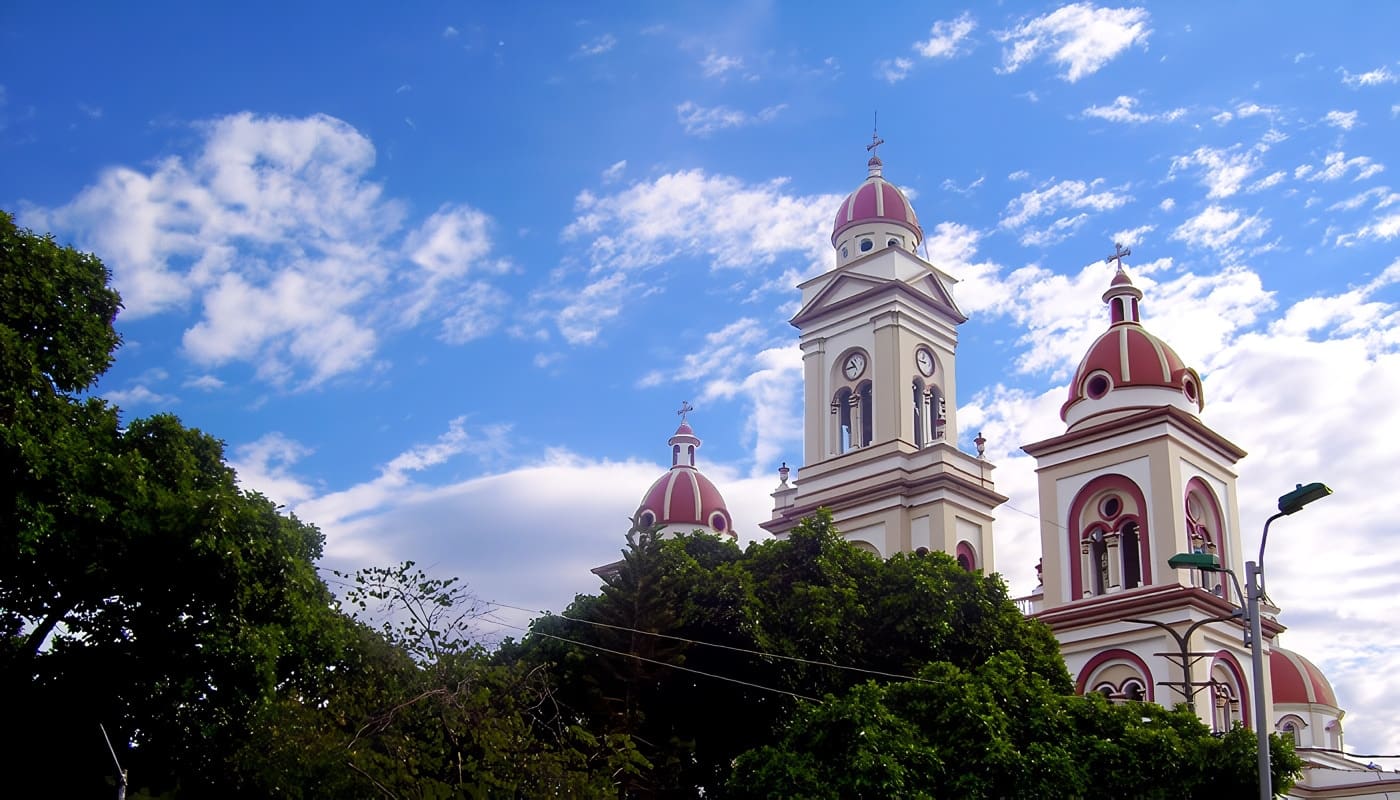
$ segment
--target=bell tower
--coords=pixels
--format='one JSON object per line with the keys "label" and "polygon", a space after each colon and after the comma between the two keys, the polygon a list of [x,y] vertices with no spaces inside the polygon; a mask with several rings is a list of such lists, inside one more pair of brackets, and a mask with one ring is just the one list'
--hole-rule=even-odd
{"label": "bell tower", "polygon": [[[1023,447],[1037,462],[1042,542],[1041,586],[1031,600],[1033,613],[1053,629],[1080,692],[1098,691],[1119,699],[1192,704],[1203,721],[1224,732],[1236,721],[1250,726],[1250,652],[1239,611],[1242,601],[1228,574],[1174,569],[1167,563],[1175,553],[1214,553],[1224,567],[1244,575],[1234,465],[1246,453],[1200,421],[1204,400],[1200,375],[1141,323],[1139,305],[1144,295],[1128,277],[1121,260],[1131,252],[1117,246],[1107,261],[1118,265],[1102,300],[1108,307],[1108,328],[1090,347],[1073,376],[1061,413],[1066,433]],[[1274,620],[1265,620],[1266,640],[1282,630]]]}
{"label": "bell tower", "polygon": [[[952,298],[953,278],[917,254],[924,233],[904,192],[884,178],[881,158],[870,156],[865,181],[838,207],[830,240],[836,252],[836,268],[801,284],[801,308],[790,322],[798,329],[804,365],[804,464],[795,483],[784,478],[775,494],[773,518],[762,527],[781,538],[803,517],[822,507],[828,508],[846,538],[887,558],[894,553],[939,550],[955,555],[967,568],[993,571],[992,511],[1006,499],[995,491],[989,462],[959,450],[956,411],[956,351],[959,325],[967,320]],[[867,149],[872,151],[883,142],[876,137]]]}

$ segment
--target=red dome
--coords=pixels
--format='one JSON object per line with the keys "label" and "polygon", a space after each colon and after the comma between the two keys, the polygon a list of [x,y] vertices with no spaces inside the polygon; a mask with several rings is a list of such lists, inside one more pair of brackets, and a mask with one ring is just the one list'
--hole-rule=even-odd
{"label": "red dome", "polygon": [[730,515],[718,490],[709,479],[692,467],[682,465],[674,467],[655,481],[645,495],[634,518],[642,528],[651,526],[643,523],[649,513],[652,525],[673,526],[687,530],[694,528],[710,529],[715,532],[734,536]]}
{"label": "red dome", "polygon": [[914,210],[907,198],[896,186],[885,181],[882,176],[882,163],[878,157],[872,157],[868,163],[869,174],[865,182],[843,201],[835,217],[831,239],[833,246],[837,245],[841,234],[850,228],[865,223],[882,221],[902,227],[914,236],[916,244],[922,240],[923,234]]}
{"label": "red dome", "polygon": [[1274,704],[1319,704],[1339,708],[1335,694],[1330,684],[1318,667],[1298,653],[1274,647],[1270,654],[1271,684]]}
{"label": "red dome", "polygon": [[[1202,410],[1204,404],[1200,378],[1195,370],[1187,366],[1171,347],[1143,327],[1138,317],[1138,303],[1142,295],[1120,268],[1103,298],[1111,310],[1111,326],[1093,342],[1076,370],[1068,389],[1068,397],[1061,410],[1061,417],[1068,422],[1071,407],[1083,401],[1104,401],[1103,409],[1143,405],[1144,398],[1135,397],[1121,404],[1104,399],[1117,390],[1136,388],[1164,389],[1169,393],[1152,402],[1156,404],[1176,404],[1186,409]],[[1077,419],[1086,418],[1081,411]]]}
{"label": "red dome", "polygon": [[653,483],[644,496],[633,518],[635,525],[644,529],[659,526],[685,532],[698,528],[733,537],[732,519],[719,492],[712,482],[695,468],[695,451],[702,443],[684,417],[676,431],[668,441],[672,456],[672,467]]}

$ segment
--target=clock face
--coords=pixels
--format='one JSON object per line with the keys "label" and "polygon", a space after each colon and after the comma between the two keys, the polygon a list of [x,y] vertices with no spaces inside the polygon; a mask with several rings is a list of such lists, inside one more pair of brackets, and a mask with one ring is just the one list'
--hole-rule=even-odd
{"label": "clock face", "polygon": [[849,379],[853,380],[861,375],[864,371],[866,367],[866,357],[860,353],[852,353],[845,361],[843,368],[844,375]]}
{"label": "clock face", "polygon": [[930,376],[934,373],[935,363],[932,354],[928,349],[919,349],[916,353],[916,364],[920,372],[926,377]]}

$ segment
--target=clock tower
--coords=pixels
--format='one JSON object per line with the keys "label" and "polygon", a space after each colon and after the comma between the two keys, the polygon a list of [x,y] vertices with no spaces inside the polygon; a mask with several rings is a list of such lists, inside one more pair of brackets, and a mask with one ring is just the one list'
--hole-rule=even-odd
{"label": "clock tower", "polygon": [[924,234],[907,196],[884,178],[881,158],[871,156],[866,179],[838,208],[831,238],[837,256],[835,268],[801,284],[801,308],[790,322],[798,329],[804,365],[804,464],[793,482],[784,467],[772,517],[763,527],[780,538],[815,509],[827,507],[847,539],[880,555],[938,550],[953,554],[966,568],[993,571],[992,511],[1007,499],[995,491],[990,463],[957,448],[956,371],[957,327],[967,319],[952,299],[953,278],[917,254]]}

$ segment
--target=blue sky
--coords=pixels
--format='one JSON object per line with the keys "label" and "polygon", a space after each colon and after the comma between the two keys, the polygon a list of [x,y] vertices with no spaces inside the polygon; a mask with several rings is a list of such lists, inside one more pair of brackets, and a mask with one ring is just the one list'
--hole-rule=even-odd
{"label": "blue sky", "polygon": [[1100,329],[1113,241],[1129,243],[1146,322],[1204,374],[1207,422],[1251,453],[1239,467],[1247,549],[1275,496],[1298,482],[1326,480],[1338,495],[1279,526],[1269,548],[1270,593],[1283,606],[1284,642],[1324,667],[1347,708],[1347,742],[1360,752],[1400,752],[1400,644],[1394,491],[1400,468],[1399,192],[1393,189],[1400,104],[1399,10],[1384,6],[1243,3],[958,5],[890,2],[869,10],[819,3],[529,4],[79,4],[15,2],[0,17],[0,208],[105,258],[127,303],[119,324],[126,343],[98,391],[135,416],[166,410],[224,439],[243,479],[328,532],[327,563],[343,568],[413,559],[472,582],[485,599],[554,610],[596,585],[587,568],[612,559],[636,502],[660,469],[681,399],[693,402],[703,469],[717,481],[745,538],[757,538],[781,460],[800,465],[800,359],[790,325],[798,281],[830,266],[830,222],[841,197],[860,183],[876,111],[887,175],[914,198],[934,261],[956,277],[964,311],[957,400],[964,437],[985,431],[1001,490],[1013,498],[998,518],[997,566],[1018,593],[1030,590],[1036,558],[1033,465],[1018,447],[1064,430],[1056,412],[1073,365]]}

